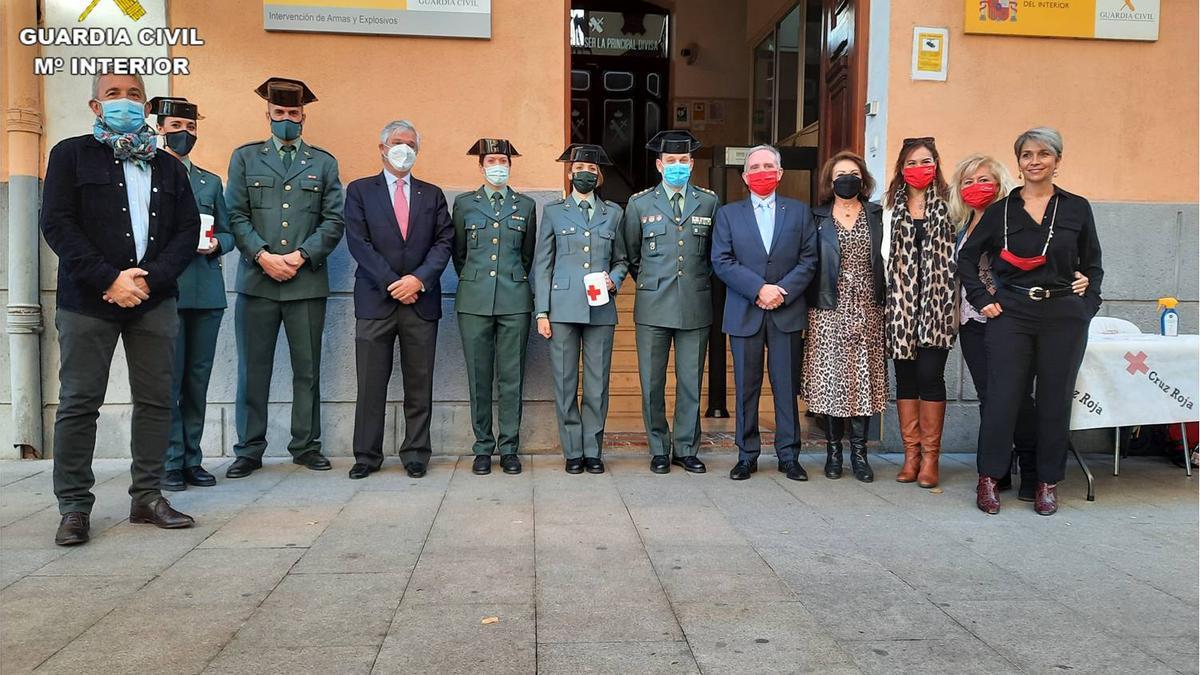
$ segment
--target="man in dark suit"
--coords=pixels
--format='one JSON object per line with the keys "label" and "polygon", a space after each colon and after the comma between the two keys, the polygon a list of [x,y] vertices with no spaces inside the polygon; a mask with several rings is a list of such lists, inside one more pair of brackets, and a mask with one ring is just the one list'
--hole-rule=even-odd
{"label": "man in dark suit", "polygon": [[60,353],[60,395],[55,419],[53,484],[62,517],[54,543],[66,546],[88,542],[95,479],[91,467],[95,444],[98,412],[105,396],[112,357],[119,337],[126,351],[132,400],[130,522],[154,524],[165,529],[192,527],[194,519],[173,509],[159,491],[171,420],[171,386],[177,330],[176,279],[193,259],[201,223],[186,169],[175,157],[156,150],[156,131],[145,123],[145,88],[140,76],[104,74],[94,77],[90,107],[95,117],[92,133],[63,140],[51,150],[45,176],[40,225],[46,241],[59,257],[55,323]]}
{"label": "man in dark suit", "polygon": [[356,324],[356,363],[358,387],[353,444],[356,461],[349,473],[351,480],[364,478],[381,467],[386,396],[393,365],[393,350],[398,338],[404,389],[405,436],[399,452],[407,473],[414,478],[423,476],[431,453],[430,432],[433,376],[438,323],[442,315],[440,277],[451,256],[454,229],[441,188],[410,176],[420,145],[420,136],[408,121],[395,121],[383,128],[379,150],[384,168],[380,174],[351,182],[347,190],[345,218],[349,250],[358,263],[354,292]]}
{"label": "man in dark suit", "polygon": [[807,474],[798,461],[800,438],[796,399],[797,384],[794,380],[803,353],[801,333],[807,326],[807,307],[804,292],[815,273],[817,260],[816,230],[807,204],[775,194],[783,172],[778,150],[766,145],[753,148],[746,158],[742,178],[751,191],[751,198],[723,206],[717,213],[711,253],[714,272],[728,287],[722,329],[729,334],[734,365],[736,394],[736,440],[739,451],[738,462],[729,474],[732,480],[746,480],[756,469],[761,449],[758,414],[764,363],[764,347],[774,401],[776,429],[775,444],[779,470],[792,480],[807,480]]}

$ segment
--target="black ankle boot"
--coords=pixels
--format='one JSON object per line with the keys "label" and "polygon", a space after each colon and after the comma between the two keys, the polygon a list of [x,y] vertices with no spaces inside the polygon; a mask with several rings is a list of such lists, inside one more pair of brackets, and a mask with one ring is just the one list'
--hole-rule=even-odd
{"label": "black ankle boot", "polygon": [[842,441],[844,433],[844,418],[825,415],[824,420],[824,428],[827,447],[827,456],[824,468],[824,475],[830,479],[839,479],[843,472],[843,448]]}
{"label": "black ankle boot", "polygon": [[873,482],[874,474],[867,460],[867,436],[870,418],[866,416],[850,417],[850,437],[849,441],[852,470],[856,479],[866,483]]}

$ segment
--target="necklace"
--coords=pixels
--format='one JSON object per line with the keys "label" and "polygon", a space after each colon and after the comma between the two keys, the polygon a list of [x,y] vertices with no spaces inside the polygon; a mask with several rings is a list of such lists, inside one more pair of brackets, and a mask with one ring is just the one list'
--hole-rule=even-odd
{"label": "necklace", "polygon": [[837,215],[841,217],[841,219],[853,221],[861,207],[861,205],[856,201],[849,204],[836,204],[837,208]]}

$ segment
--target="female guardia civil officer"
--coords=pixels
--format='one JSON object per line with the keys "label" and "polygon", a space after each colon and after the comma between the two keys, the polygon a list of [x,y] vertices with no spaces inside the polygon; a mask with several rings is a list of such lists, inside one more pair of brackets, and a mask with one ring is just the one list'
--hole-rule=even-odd
{"label": "female guardia civil officer", "polygon": [[[534,257],[534,308],[538,333],[550,341],[559,434],[567,473],[604,473],[602,454],[604,425],[607,416],[609,379],[617,312],[613,298],[598,306],[605,290],[610,295],[618,290],[627,272],[622,230],[623,210],[614,203],[600,199],[595,190],[604,182],[601,167],[612,164],[600,145],[571,144],[557,160],[566,163],[570,194],[545,206]],[[582,407],[577,397],[580,357],[583,361]]]}

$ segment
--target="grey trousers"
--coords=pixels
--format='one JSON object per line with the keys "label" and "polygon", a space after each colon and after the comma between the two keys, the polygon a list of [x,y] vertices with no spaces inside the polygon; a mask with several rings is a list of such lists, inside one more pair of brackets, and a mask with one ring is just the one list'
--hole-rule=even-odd
{"label": "grey trousers", "polygon": [[[600,458],[603,446],[603,436],[609,401],[609,382],[615,326],[566,323],[552,323],[551,354],[559,435],[564,455],[568,460],[582,457]],[[583,362],[582,407],[579,395],[579,369],[581,353]]]}
{"label": "grey trousers", "polygon": [[[700,438],[700,392],[709,331],[708,327],[691,330],[683,330],[636,324],[637,353],[642,399],[642,412],[651,455],[695,456]],[[675,347],[675,371],[676,391],[673,434],[668,426],[666,415],[666,374],[672,341]]]}
{"label": "grey trousers", "polygon": [[405,435],[398,453],[403,463],[428,463],[431,453],[430,430],[438,322],[426,320],[419,316],[411,305],[399,304],[387,319],[357,319],[356,324],[356,367],[358,383],[353,442],[355,461],[373,467],[380,467],[384,458],[382,450],[387,391],[393,368],[393,355],[398,341],[404,392],[403,412],[405,419]]}
{"label": "grey trousers", "polygon": [[60,309],[56,313],[60,355],[60,386],[59,405],[56,413],[53,458],[53,483],[61,514],[76,512],[90,513],[95,500],[91,490],[95,483],[92,467],[99,410],[105,399],[111,363],[118,339],[123,343],[127,361],[132,404],[131,443],[131,484],[129,492],[134,503],[147,504],[161,497],[159,488],[170,431],[172,401],[171,390],[178,324],[175,300],[171,297],[150,310],[124,321],[111,321]]}

